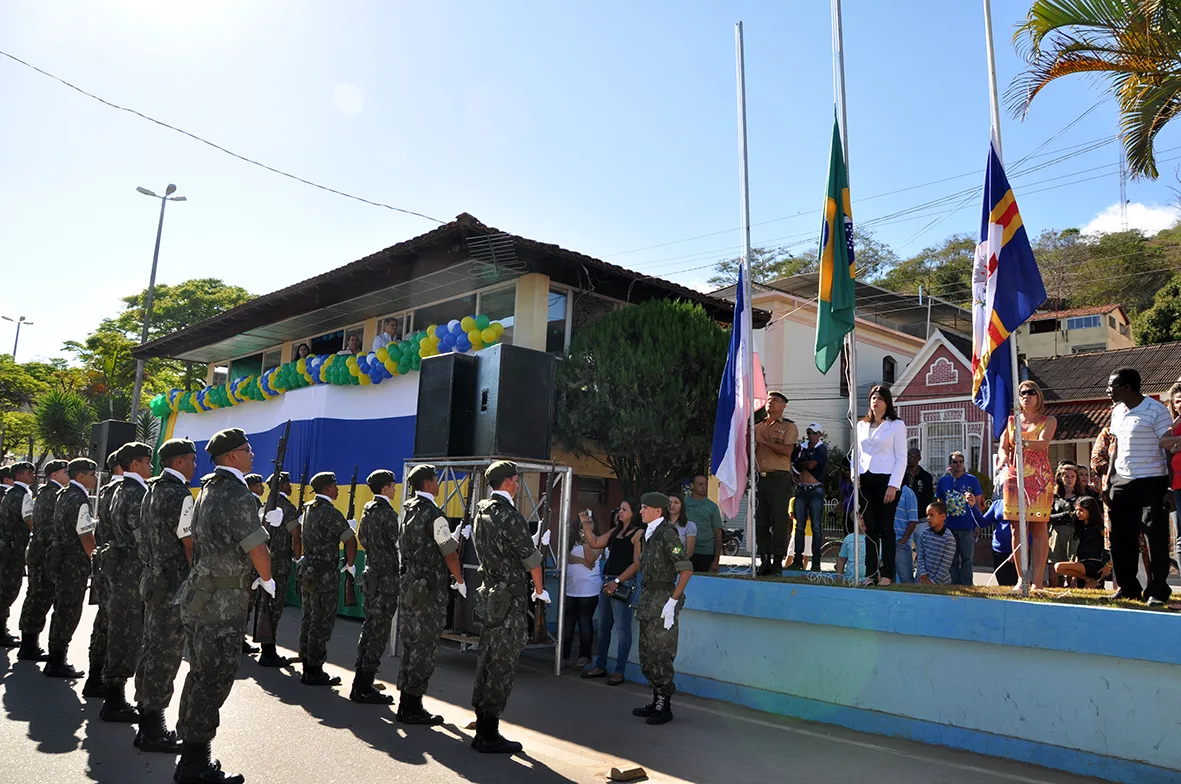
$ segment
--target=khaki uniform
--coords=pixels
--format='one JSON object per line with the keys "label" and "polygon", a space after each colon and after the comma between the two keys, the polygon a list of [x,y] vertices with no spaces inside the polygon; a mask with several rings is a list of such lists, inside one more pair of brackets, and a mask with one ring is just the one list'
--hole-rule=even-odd
{"label": "khaki uniform", "polygon": [[[758,555],[773,558],[776,563],[782,562],[788,551],[788,539],[791,528],[789,505],[794,489],[791,455],[779,455],[763,444],[756,444],[756,460],[759,476],[757,481],[756,540]],[[777,421],[766,420],[756,426],[756,436],[769,436],[774,443],[789,446],[796,446],[799,438],[798,428],[792,420],[782,419]]]}

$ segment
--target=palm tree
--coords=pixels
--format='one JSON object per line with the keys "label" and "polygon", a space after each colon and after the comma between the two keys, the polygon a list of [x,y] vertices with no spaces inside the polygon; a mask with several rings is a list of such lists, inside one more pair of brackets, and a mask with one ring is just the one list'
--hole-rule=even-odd
{"label": "palm tree", "polygon": [[1181,9],[1175,0],[1035,0],[1025,21],[1016,31],[1013,42],[1030,67],[1013,80],[1005,99],[1016,117],[1025,117],[1035,96],[1055,78],[1086,73],[1107,81],[1117,98],[1125,152],[1132,175],[1156,179],[1159,175],[1153,148],[1156,135],[1181,109]]}
{"label": "palm tree", "polygon": [[82,454],[89,446],[92,426],[95,421],[95,414],[85,397],[75,392],[54,389],[42,396],[34,410],[38,436],[47,449],[59,457],[72,458]]}

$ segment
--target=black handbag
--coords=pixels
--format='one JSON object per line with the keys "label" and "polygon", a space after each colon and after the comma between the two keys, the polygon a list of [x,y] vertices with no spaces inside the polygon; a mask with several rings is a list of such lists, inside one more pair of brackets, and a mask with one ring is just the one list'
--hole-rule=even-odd
{"label": "black handbag", "polygon": [[634,582],[630,580],[618,583],[616,590],[609,596],[612,598],[622,602],[627,603],[631,600],[634,588]]}

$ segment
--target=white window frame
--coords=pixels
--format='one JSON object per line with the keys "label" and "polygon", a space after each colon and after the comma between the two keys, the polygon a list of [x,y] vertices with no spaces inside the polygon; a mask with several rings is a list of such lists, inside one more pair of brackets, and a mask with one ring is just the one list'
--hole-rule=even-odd
{"label": "white window frame", "polygon": [[1104,326],[1102,316],[1098,315],[1090,315],[1088,316],[1070,317],[1066,319],[1066,331],[1077,329],[1086,329]]}

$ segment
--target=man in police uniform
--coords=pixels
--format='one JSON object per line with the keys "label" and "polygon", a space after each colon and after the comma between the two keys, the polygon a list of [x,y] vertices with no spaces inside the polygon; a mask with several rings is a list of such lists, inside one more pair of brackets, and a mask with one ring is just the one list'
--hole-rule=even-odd
{"label": "man in police uniform", "polygon": [[28,577],[26,593],[19,621],[21,644],[17,655],[18,659],[29,661],[45,661],[47,657],[39,645],[39,636],[45,625],[55,592],[54,576],[49,567],[48,556],[53,539],[53,517],[57,493],[68,483],[67,460],[50,460],[44,467],[46,482],[37,492],[34,503],[31,535],[26,554],[27,573]]}
{"label": "man in police uniform", "polygon": [[792,459],[799,437],[797,425],[783,415],[788,400],[782,392],[774,391],[769,393],[766,409],[768,418],[755,426],[756,460],[759,476],[757,481],[756,540],[761,562],[757,575],[764,576],[781,574],[781,565],[786,556],[791,525],[789,503],[794,490],[794,481],[792,475]]}
{"label": "man in police uniform", "polygon": [[109,548],[106,531],[110,526],[110,506],[114,491],[123,480],[123,471],[118,461],[120,451],[116,450],[107,457],[106,466],[111,475],[110,479],[99,491],[97,496],[94,535],[96,548],[91,555],[91,587],[89,604],[98,605],[89,643],[89,672],[81,694],[86,698],[105,698],[106,692],[102,677],[106,659],[108,630],[107,615],[107,589],[108,571],[103,568]]}
{"label": "man in police uniform", "polygon": [[[302,553],[299,511],[289,499],[292,489],[288,472],[283,471],[280,476],[276,506],[264,521],[264,526],[270,535],[270,546],[272,575],[277,587],[277,599],[273,603],[271,614],[273,630],[275,634],[283,612],[292,566],[293,558],[298,558]],[[260,667],[283,667],[289,664],[289,659],[278,654],[274,638],[268,640],[255,639],[260,643],[262,652],[258,660]],[[273,477],[269,477],[265,483],[269,487]]]}
{"label": "man in police uniform", "polygon": [[195,503],[189,487],[196,470],[196,446],[187,439],[169,439],[157,450],[162,473],[150,481],[142,506],[140,557],[143,568],[139,592],[145,607],[141,657],[135,680],[136,700],[142,715],[133,745],[145,752],[177,753],[181,748],[176,734],[167,730],[164,713],[171,700],[185,642],[180,610],[173,601],[189,574],[192,551],[191,525]]}
{"label": "man in police uniform", "polygon": [[14,648],[20,646],[20,641],[8,632],[7,623],[11,608],[20,591],[25,569],[25,553],[30,537],[34,506],[34,500],[30,487],[35,477],[35,466],[29,462],[18,462],[9,467],[14,483],[0,500],[0,647]]}
{"label": "man in police uniform", "polygon": [[642,670],[652,689],[654,699],[647,705],[633,710],[633,715],[646,718],[648,724],[655,725],[665,724],[672,720],[671,699],[674,692],[674,666],[679,634],[679,613],[684,603],[684,592],[693,571],[692,563],[685,553],[676,525],[668,520],[668,496],[650,491],[641,497],[640,515],[646,526],[642,548],[640,572],[643,576],[643,587],[636,613],[640,628],[639,653]]}
{"label": "man in police uniform", "polygon": [[180,784],[243,784],[244,777],[221,772],[220,763],[211,759],[211,743],[219,723],[219,711],[231,691],[241,659],[241,636],[253,589],[261,587],[274,597],[276,586],[271,574],[267,532],[260,526],[255,503],[243,479],[252,466],[252,450],[242,429],[229,429],[216,433],[205,446],[216,467],[210,479],[203,485],[194,507],[191,528],[193,550],[192,569],[177,598],[190,654],[190,666],[180,699],[178,733],[183,740],[182,754],[174,778]]}
{"label": "man in police uniform", "polygon": [[[327,647],[336,619],[340,579],[339,574],[347,570],[355,577],[356,569],[354,563],[357,551],[356,521],[346,521],[344,515],[332,504],[339,495],[335,475],[331,472],[319,472],[310,480],[315,496],[304,512],[302,536],[304,556],[301,562],[303,610],[300,635],[300,657],[303,664],[302,684],[319,686],[340,684],[340,678],[324,672],[323,665],[327,658]],[[338,554],[341,541],[345,551],[345,566],[338,570]]]}
{"label": "man in police uniform", "polygon": [[[399,545],[402,561],[401,592],[399,602],[399,632],[403,650],[398,678],[400,698],[397,714],[398,722],[409,724],[439,725],[444,718],[425,711],[422,701],[435,666],[440,636],[445,626],[448,601],[448,583],[463,597],[467,597],[457,540],[450,533],[448,521],[434,501],[439,487],[436,468],[431,465],[418,465],[410,471],[405,480],[413,491],[405,501]],[[470,536],[470,525],[464,534]]]}
{"label": "man in police uniform", "polygon": [[100,715],[102,721],[132,723],[139,721],[139,712],[127,702],[125,692],[126,681],[134,676],[138,662],[143,626],[143,602],[140,595],[140,582],[142,567],[139,556],[139,545],[142,535],[140,527],[142,502],[147,489],[146,481],[151,475],[153,449],[144,442],[132,442],[119,449],[120,464],[124,470],[124,477],[114,492],[111,501],[110,523],[106,531],[109,549],[104,559],[107,578],[107,605],[108,627],[107,656],[103,671],[103,680],[107,693]]}
{"label": "man in police uniform", "polygon": [[85,600],[87,578],[90,571],[90,556],[94,549],[94,523],[90,513],[89,495],[97,485],[96,464],[87,458],[78,458],[68,463],[68,486],[57,495],[53,518],[54,538],[49,559],[51,568],[56,578],[53,615],[50,623],[48,643],[49,651],[48,662],[43,671],[46,676],[73,679],[80,678],[84,674],[67,664],[68,646],[79,623]]}
{"label": "man in police uniform", "polygon": [[480,501],[477,507],[473,542],[480,561],[479,618],[483,625],[480,641],[472,703],[476,713],[477,729],[472,745],[477,751],[487,753],[514,753],[521,750],[522,744],[506,740],[499,733],[499,721],[512,689],[520,655],[527,642],[526,600],[551,601],[543,583],[543,556],[536,548],[526,520],[515,507],[514,499],[520,485],[517,466],[509,461],[496,461],[485,471],[485,479],[492,491],[490,498]]}
{"label": "man in police uniform", "polygon": [[365,571],[358,581],[364,597],[364,620],[359,640],[354,679],[350,695],[352,702],[386,705],[392,704],[393,699],[374,688],[375,675],[389,638],[393,616],[397,608],[399,588],[398,517],[391,500],[396,490],[396,479],[390,470],[373,471],[365,481],[375,497],[363,509],[357,536],[366,554]]}

